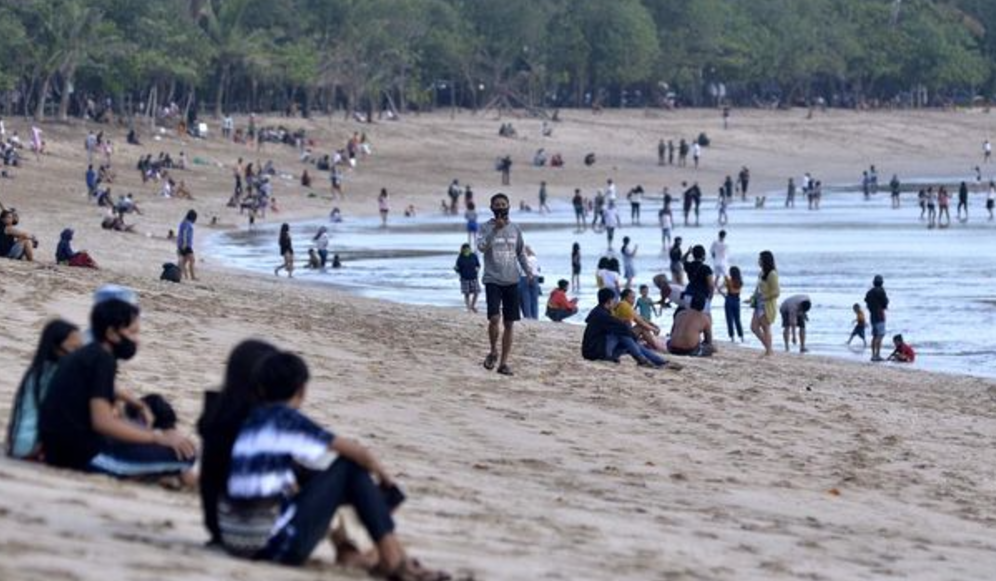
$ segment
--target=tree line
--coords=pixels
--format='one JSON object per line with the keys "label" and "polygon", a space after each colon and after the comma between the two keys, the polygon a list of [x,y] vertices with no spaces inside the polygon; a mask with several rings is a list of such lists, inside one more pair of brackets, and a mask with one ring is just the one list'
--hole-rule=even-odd
{"label": "tree line", "polygon": [[487,107],[712,106],[724,103],[771,106],[825,103],[833,106],[928,105],[968,102],[990,95],[996,76],[996,3],[989,0],[537,0],[93,0],[0,0],[0,109],[6,114],[64,118],[107,107],[119,114],[152,116],[167,103],[203,114],[291,109],[309,112],[393,110],[399,112],[445,107]]}

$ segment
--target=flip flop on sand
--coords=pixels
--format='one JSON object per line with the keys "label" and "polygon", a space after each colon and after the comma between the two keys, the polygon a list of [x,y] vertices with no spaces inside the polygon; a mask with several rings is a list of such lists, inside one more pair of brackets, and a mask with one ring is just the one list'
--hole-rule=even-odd
{"label": "flip flop on sand", "polygon": [[493,353],[489,353],[486,357],[483,363],[484,368],[490,371],[490,370],[494,369],[495,365],[497,361],[497,355]]}
{"label": "flip flop on sand", "polygon": [[424,568],[421,564],[414,560],[406,560],[401,562],[394,570],[388,570],[385,566],[379,565],[370,571],[371,576],[389,581],[450,581],[453,577],[447,573],[440,571],[434,571]]}
{"label": "flip flop on sand", "polygon": [[512,371],[508,365],[502,365],[497,368],[497,373],[508,376],[512,376],[514,375]]}

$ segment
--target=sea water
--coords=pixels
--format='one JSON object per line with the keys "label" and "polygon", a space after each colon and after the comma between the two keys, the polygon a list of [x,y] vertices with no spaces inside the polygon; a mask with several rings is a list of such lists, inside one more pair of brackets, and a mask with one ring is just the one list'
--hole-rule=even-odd
{"label": "sea water", "polygon": [[[682,237],[684,250],[697,243],[709,248],[721,228],[728,232],[729,264],[741,267],[745,282],[742,318],[748,347],[760,347],[749,329],[751,312],[746,303],[758,277],[758,252],[769,249],[775,255],[783,299],[795,294],[808,294],[813,303],[807,329],[807,346],[812,353],[866,362],[871,350],[860,350],[860,338],[849,349],[845,344],[852,329],[854,303],[867,312],[863,299],[876,273],[883,276],[890,301],[884,355],[891,351],[892,335],[900,332],[917,351],[916,368],[996,378],[996,223],[987,221],[983,194],[972,193],[970,222],[960,223],[954,216],[957,198],[953,195],[951,227],[929,230],[921,220],[915,194],[904,194],[901,209],[890,209],[889,193],[880,193],[866,201],[858,191],[826,191],[819,211],[807,211],[805,195],[797,195],[795,209],[784,208],[784,196],[769,197],[765,208],[755,208],[753,198],[745,202],[735,201],[728,209],[729,223],[719,227],[715,198],[703,200],[699,227],[683,225],[680,200],[672,204],[675,227],[672,235]],[[387,229],[380,226],[380,218],[348,219],[337,225],[318,220],[292,224],[299,280],[337,285],[364,296],[404,303],[464,308],[454,264],[461,244],[468,241],[463,217],[436,215],[407,218],[392,215]],[[609,251],[604,233],[576,232],[573,211],[568,201],[553,201],[551,213],[512,211],[512,220],[522,228],[526,242],[536,252],[545,281],[539,307],[542,314],[547,294],[561,278],[570,280],[570,253],[573,242],[580,243],[583,263],[579,296],[580,314],[567,321],[579,325],[596,302],[595,269],[600,256],[618,254],[624,235],[637,247],[635,287],[648,283],[653,298],[659,297],[651,282],[655,274],[669,271],[656,219],[661,200],[643,200],[641,226],[630,226],[630,204],[621,198],[617,204],[623,226],[616,231],[613,251]],[[210,239],[208,253],[234,267],[271,275],[279,263],[276,224],[257,227],[253,232],[221,232]],[[322,225],[330,228],[330,252],[342,255],[343,268],[314,271],[302,268],[314,233]],[[721,297],[715,297],[713,310],[715,342],[721,347],[728,339]],[[776,349],[783,349],[780,320],[772,326]],[[654,321],[667,332],[671,314],[667,311]]]}

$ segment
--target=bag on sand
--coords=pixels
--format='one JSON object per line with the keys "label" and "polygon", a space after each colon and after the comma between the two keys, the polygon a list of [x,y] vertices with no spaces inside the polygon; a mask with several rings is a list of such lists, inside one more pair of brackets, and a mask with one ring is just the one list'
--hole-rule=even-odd
{"label": "bag on sand", "polygon": [[163,268],[160,280],[168,281],[176,283],[181,283],[181,270],[175,263],[164,263],[162,268]]}

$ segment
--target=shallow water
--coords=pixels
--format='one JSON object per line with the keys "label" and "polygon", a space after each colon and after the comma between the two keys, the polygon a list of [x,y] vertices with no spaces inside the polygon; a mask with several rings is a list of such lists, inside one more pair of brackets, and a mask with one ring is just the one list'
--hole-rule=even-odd
{"label": "shallow water", "polygon": [[[744,271],[746,300],[757,276],[757,253],[767,248],[775,253],[784,298],[794,294],[807,293],[813,300],[807,339],[811,352],[865,362],[871,353],[850,351],[845,344],[852,327],[854,303],[861,303],[875,273],[883,275],[890,302],[886,347],[891,346],[891,334],[902,333],[918,352],[917,368],[996,378],[996,252],[996,223],[987,221],[983,194],[971,194],[969,223],[953,222],[950,228],[930,230],[918,218],[920,212],[914,194],[904,194],[902,209],[891,210],[888,194],[881,193],[866,202],[858,192],[825,192],[821,211],[807,211],[805,199],[798,195],[796,209],[783,208],[783,196],[775,193],[766,209],[755,209],[752,202],[735,202],[729,210],[728,237],[732,263]],[[458,280],[453,267],[460,244],[467,241],[462,218],[434,215],[412,219],[393,217],[387,230],[379,227],[379,219],[357,219],[330,226],[331,250],[343,256],[344,268],[319,272],[298,268],[295,276],[302,280],[339,285],[364,296],[405,303],[463,308]],[[575,240],[581,244],[583,263],[580,298],[581,314],[569,321],[579,324],[595,302],[595,265],[607,249],[604,234],[575,232],[572,209],[567,201],[552,202],[552,214],[513,212],[512,219],[522,227],[527,242],[537,253],[545,279],[544,294],[561,278],[570,279],[570,249]],[[277,250],[277,225],[268,225],[253,232],[223,232],[209,239],[209,253],[239,268],[269,275],[281,261]],[[616,231],[616,251],[626,235],[638,246],[635,285],[649,284],[654,274],[668,271],[656,218],[661,203],[644,200],[642,227],[624,226]],[[683,237],[683,247],[693,244],[711,245],[719,229],[714,200],[703,200],[701,227],[681,227],[680,204],[675,207],[675,235]],[[292,224],[298,263],[306,259],[311,237],[323,220]],[[714,332],[721,347],[727,336],[720,296],[714,302]],[[748,346],[760,346],[749,332],[749,308],[742,314]],[[629,204],[622,200],[620,208],[624,224],[629,224]],[[670,325],[667,312],[656,322],[665,329]],[[777,348],[782,348],[779,323],[774,326]]]}

